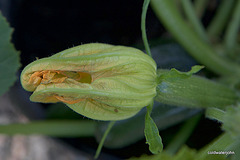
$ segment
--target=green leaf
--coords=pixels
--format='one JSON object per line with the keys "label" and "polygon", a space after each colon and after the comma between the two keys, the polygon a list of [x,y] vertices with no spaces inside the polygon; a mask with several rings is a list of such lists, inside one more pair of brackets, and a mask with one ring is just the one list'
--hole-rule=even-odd
{"label": "green leaf", "polygon": [[2,134],[13,135],[17,134],[28,135],[36,134],[52,136],[59,137],[80,137],[93,136],[95,132],[95,130],[96,122],[92,121],[72,120],[50,120],[46,121],[35,121],[27,123],[21,124],[22,123],[5,125],[0,125],[0,133]]}
{"label": "green leaf", "polygon": [[146,143],[149,145],[149,149],[153,154],[157,154],[161,152],[163,148],[162,140],[159,134],[159,133],[158,129],[156,125],[152,119],[150,115],[152,110],[153,104],[151,104],[147,107],[147,111],[145,119],[145,127],[144,131],[146,139]]}
{"label": "green leaf", "polygon": [[206,117],[210,119],[220,121],[218,122],[223,122],[223,118],[225,113],[226,112],[222,110],[217,108],[211,107],[209,108],[207,108],[205,114]]}
{"label": "green leaf", "polygon": [[6,92],[9,88],[9,87],[13,85],[17,77],[16,76],[16,72],[20,66],[20,59],[19,54],[15,49],[13,45],[10,41],[13,30],[14,29],[11,29],[5,18],[2,15],[0,11],[0,95],[1,95]]}
{"label": "green leaf", "polygon": [[240,124],[239,126],[240,120],[240,105],[236,105],[238,106],[231,106],[227,108],[225,114],[223,114],[222,119],[223,124],[222,129],[231,134],[231,136],[237,138],[235,139],[239,139],[240,137]]}
{"label": "green leaf", "polygon": [[208,160],[219,159],[223,159],[228,155],[224,154],[206,154],[210,151],[231,151],[227,149],[236,141],[231,137],[231,135],[227,133],[224,133],[215,139],[210,143],[200,150],[197,153],[195,160]]}
{"label": "green leaf", "polygon": [[231,151],[235,153],[231,155],[230,154],[231,160],[239,160],[240,154],[240,138],[235,138],[234,140],[236,141],[234,142],[230,145],[229,146],[226,150],[227,151]]}
{"label": "green leaf", "polygon": [[190,71],[186,72],[182,72],[177,70],[174,68],[171,69],[170,72],[165,72],[167,73],[160,74],[160,79],[173,78],[187,78],[198,72],[202,69],[204,68],[204,66],[196,65],[192,67]]}

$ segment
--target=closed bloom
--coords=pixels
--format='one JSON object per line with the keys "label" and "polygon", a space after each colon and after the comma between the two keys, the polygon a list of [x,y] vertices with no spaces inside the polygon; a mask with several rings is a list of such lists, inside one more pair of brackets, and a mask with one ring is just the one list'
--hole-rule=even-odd
{"label": "closed bloom", "polygon": [[156,95],[156,77],[156,65],[153,59],[139,50],[134,48],[121,46],[115,46],[106,44],[92,43],[75,47],[65,50],[50,57],[37,60],[26,66],[21,75],[21,82],[24,89],[33,92],[29,100],[36,102],[49,103],[62,102],[78,113],[90,118],[100,120],[119,120],[128,118],[134,115],[138,112],[145,106],[149,104]]}

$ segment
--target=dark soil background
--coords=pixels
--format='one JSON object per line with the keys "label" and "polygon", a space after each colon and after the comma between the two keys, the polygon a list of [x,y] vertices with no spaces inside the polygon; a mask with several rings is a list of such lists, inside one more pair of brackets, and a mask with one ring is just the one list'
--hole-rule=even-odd
{"label": "dark soil background", "polygon": [[[33,61],[36,56],[40,58],[51,55],[65,49],[78,45],[86,43],[97,42],[124,45],[132,45],[141,42],[141,32],[140,27],[141,13],[143,1],[135,0],[123,0],[119,1],[95,0],[88,1],[78,0],[70,0],[66,1],[60,0],[53,0],[49,1],[45,0],[17,0],[0,0],[0,8],[2,11],[4,16],[6,16],[11,25],[15,30],[13,37],[13,41],[17,49],[21,51],[21,58],[23,66],[24,66]],[[162,33],[161,26],[151,10],[149,10],[147,18],[148,24],[148,34],[149,38],[154,37],[158,37]]]}

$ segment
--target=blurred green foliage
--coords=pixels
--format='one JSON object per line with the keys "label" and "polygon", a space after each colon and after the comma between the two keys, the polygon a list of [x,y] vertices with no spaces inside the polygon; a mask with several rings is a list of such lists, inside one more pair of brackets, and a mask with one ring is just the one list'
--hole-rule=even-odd
{"label": "blurred green foliage", "polygon": [[16,51],[12,43],[11,42],[11,37],[13,30],[9,25],[5,18],[2,15],[0,11],[0,95],[1,95],[6,92],[9,88],[9,87],[13,85],[17,78],[16,74],[20,66],[20,59],[19,52]]}

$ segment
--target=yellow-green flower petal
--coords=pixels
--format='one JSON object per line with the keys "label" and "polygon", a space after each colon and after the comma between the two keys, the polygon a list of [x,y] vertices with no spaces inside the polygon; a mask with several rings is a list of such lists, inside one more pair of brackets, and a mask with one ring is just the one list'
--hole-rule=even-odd
{"label": "yellow-green flower petal", "polygon": [[154,60],[139,50],[131,47],[118,46],[96,43],[92,43],[71,48],[56,54],[50,57],[37,60],[28,65],[23,71],[21,75],[21,81],[23,88],[29,91],[33,91],[31,98],[30,96],[31,101],[37,102],[48,103],[63,102],[75,111],[83,115],[93,119],[104,120],[119,120],[128,118],[134,115],[145,106],[149,104],[156,94],[156,65]]}

